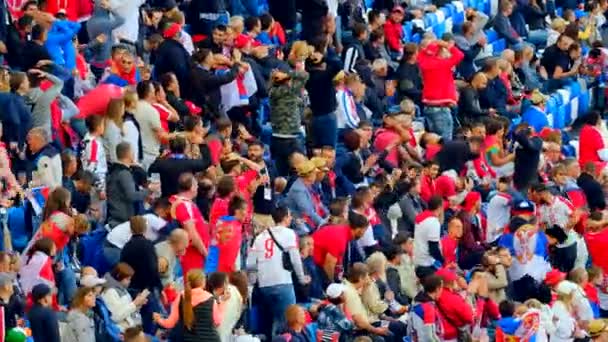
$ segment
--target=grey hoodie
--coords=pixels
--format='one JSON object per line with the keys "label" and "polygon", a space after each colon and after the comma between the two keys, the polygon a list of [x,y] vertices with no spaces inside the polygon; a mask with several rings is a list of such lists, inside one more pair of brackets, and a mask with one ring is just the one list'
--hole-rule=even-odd
{"label": "grey hoodie", "polygon": [[[100,0],[96,0],[93,15],[87,23],[87,32],[92,43],[89,46],[89,51],[91,54],[91,62],[94,66],[96,64],[98,65],[106,63],[111,57],[111,49],[113,44],[112,31],[116,28],[122,25],[125,21],[123,17],[100,6]],[[103,43],[99,43],[95,38],[102,34],[106,35],[106,41]]]}
{"label": "grey hoodie", "polygon": [[48,73],[46,79],[52,83],[52,86],[44,91],[39,87],[32,88],[25,96],[25,101],[32,109],[31,123],[32,127],[43,127],[50,135],[52,131],[51,126],[51,103],[60,95],[63,85],[63,81],[57,77]]}
{"label": "grey hoodie", "polygon": [[67,314],[66,325],[62,331],[62,342],[95,342],[95,335],[94,320],[79,310],[72,310]]}

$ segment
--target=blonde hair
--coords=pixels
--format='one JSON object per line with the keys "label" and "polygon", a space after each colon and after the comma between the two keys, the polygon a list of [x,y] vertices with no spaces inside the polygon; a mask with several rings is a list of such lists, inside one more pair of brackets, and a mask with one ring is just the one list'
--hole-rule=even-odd
{"label": "blonde hair", "polygon": [[381,58],[380,58],[373,61],[372,68],[373,71],[376,71],[384,69],[388,67],[388,64],[386,60]]}
{"label": "blonde hair", "polygon": [[242,33],[244,29],[244,18],[241,16],[232,16],[230,19],[229,27],[233,29],[236,33]]}
{"label": "blonde hair", "polygon": [[113,121],[121,130],[123,125],[123,117],[125,110],[125,100],[120,98],[118,99],[111,99],[107,106],[106,113],[106,119]]}
{"label": "blonde hair", "polygon": [[387,261],[386,257],[383,253],[379,252],[375,252],[369,256],[366,261],[369,271],[370,275],[372,273],[380,273],[384,272],[386,267]]}
{"label": "blonde hair", "polygon": [[583,268],[577,268],[572,270],[569,274],[569,279],[574,283],[581,285],[584,279],[587,274],[587,271]]}
{"label": "blonde hair", "polygon": [[125,108],[134,108],[136,105],[139,99],[137,93],[131,90],[128,90],[124,93],[123,97]]}
{"label": "blonde hair", "polygon": [[529,308],[538,309],[539,311],[542,307],[542,303],[536,299],[530,299],[524,302],[524,304]]}
{"label": "blonde hair", "polygon": [[308,45],[306,41],[297,41],[293,43],[290,51],[289,56],[298,59],[306,59],[310,57],[314,51],[314,47]]}
{"label": "blonde hair", "polygon": [[206,279],[205,275],[201,269],[193,269],[188,272],[185,280],[184,287],[183,317],[184,326],[189,330],[191,330],[194,322],[194,313],[192,305],[192,294],[191,292],[193,288],[204,288]]}

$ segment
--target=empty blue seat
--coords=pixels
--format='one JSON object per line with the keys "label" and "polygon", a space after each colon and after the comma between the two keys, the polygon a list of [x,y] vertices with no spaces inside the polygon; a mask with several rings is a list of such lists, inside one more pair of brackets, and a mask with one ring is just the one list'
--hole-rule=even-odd
{"label": "empty blue seat", "polygon": [[446,31],[446,24],[445,22],[437,24],[433,28],[433,32],[435,33],[436,37],[441,38],[442,36]]}
{"label": "empty blue seat", "polygon": [[587,16],[587,14],[584,10],[578,9],[575,10],[575,15],[578,20],[579,18]]}
{"label": "empty blue seat", "polygon": [[413,24],[411,21],[407,21],[409,22],[405,22],[403,26],[404,38],[407,41],[411,41],[411,38],[414,25]]}
{"label": "empty blue seat", "polygon": [[444,13],[444,17],[446,20],[452,16],[452,11],[451,7],[446,6],[444,7],[443,7],[439,10],[442,11]]}
{"label": "empty blue seat", "polygon": [[491,43],[497,40],[498,40],[498,36],[497,32],[493,29],[492,28],[486,31],[485,32],[488,44],[489,43]]}
{"label": "empty blue seat", "polygon": [[553,115],[553,128],[560,129],[564,128],[566,124],[566,115],[567,105],[562,105],[557,108],[557,112]]}
{"label": "empty blue seat", "polygon": [[421,37],[419,33],[417,33],[413,35],[412,36],[411,42],[418,44],[421,42]]}

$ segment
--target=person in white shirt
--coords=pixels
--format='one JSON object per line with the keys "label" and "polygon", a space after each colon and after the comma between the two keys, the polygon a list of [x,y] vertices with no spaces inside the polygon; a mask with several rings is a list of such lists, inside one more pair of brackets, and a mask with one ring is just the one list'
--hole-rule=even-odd
{"label": "person in white shirt", "polygon": [[156,101],[156,95],[154,86],[152,81],[143,81],[137,84],[137,91],[139,98],[134,114],[139,126],[143,151],[143,158],[141,162],[143,168],[147,171],[148,167],[156,160],[160,153],[161,140],[164,138],[168,140],[170,136],[162,129],[159,113],[153,106]]}
{"label": "person in white shirt", "polygon": [[550,336],[550,342],[570,342],[575,340],[575,337],[583,337],[585,332],[577,328],[577,321],[574,316],[576,305],[575,303],[577,295],[577,285],[568,281],[563,281],[556,287],[557,299],[552,307],[553,315],[553,320],[556,329]]}
{"label": "person in white shirt", "polygon": [[414,236],[414,263],[416,267],[416,275],[420,278],[424,278],[424,275],[432,273],[443,265],[444,261],[439,245],[441,229],[441,223],[440,219],[443,215],[443,199],[439,196],[432,196],[428,204],[428,209],[424,211],[416,217],[415,221]]}
{"label": "person in white shirt", "polygon": [[555,225],[562,227],[566,231],[574,226],[578,220],[577,212],[572,204],[568,199],[552,194],[549,188],[544,184],[538,184],[532,187],[532,191],[530,199],[539,204],[538,210],[540,218],[539,223],[541,226],[548,227]]}
{"label": "person in white shirt", "polygon": [[[103,248],[105,257],[108,265],[112,267],[117,264],[120,259],[120,254],[122,249],[131,238],[132,234],[129,220],[114,227],[108,234]],[[166,226],[167,222],[166,218],[170,218],[171,203],[165,198],[160,198],[154,204],[154,213],[151,213],[143,215],[147,223],[148,228],[144,234],[147,239],[154,242],[159,239],[159,231]]]}
{"label": "person in white shirt", "polygon": [[287,207],[279,206],[273,210],[272,217],[277,226],[265,230],[256,237],[247,259],[247,269],[257,271],[257,279],[263,306],[270,311],[266,313],[273,318],[273,330],[266,333],[272,336],[277,327],[284,326],[285,322],[285,310],[290,305],[295,304],[296,300],[292,280],[291,271],[285,268],[283,253],[288,253],[292,268],[301,284],[308,284],[311,277],[305,276],[298,248],[297,236],[293,230],[289,228],[292,218]]}
{"label": "person in white shirt", "polygon": [[[503,232],[505,227],[508,225],[511,217],[510,207],[512,198],[507,192],[499,190],[489,201],[487,209],[487,217],[492,219],[488,220],[487,221],[486,243],[492,244],[499,239]],[[500,181],[499,186],[500,188]]]}
{"label": "person in white shirt", "polygon": [[124,23],[113,31],[113,39],[117,44],[122,38],[132,43],[137,43],[139,36],[139,19],[140,13],[139,8],[147,1],[143,0],[110,0],[110,6],[111,10],[124,19]]}
{"label": "person in white shirt", "polygon": [[108,170],[105,151],[103,147],[103,141],[101,137],[104,135],[105,128],[104,117],[97,115],[91,115],[87,117],[86,122],[88,132],[82,141],[83,147],[81,158],[82,165],[84,170],[93,173],[95,177],[95,186],[102,200],[105,199],[105,191],[106,177]]}

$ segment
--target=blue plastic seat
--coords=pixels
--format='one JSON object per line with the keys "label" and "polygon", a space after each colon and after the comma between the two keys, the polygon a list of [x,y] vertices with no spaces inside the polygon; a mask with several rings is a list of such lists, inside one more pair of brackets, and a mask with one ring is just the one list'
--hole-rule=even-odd
{"label": "blue plastic seat", "polygon": [[563,129],[566,125],[566,112],[569,108],[569,106],[567,105],[562,105],[557,108],[557,112],[554,114],[553,119],[553,128],[559,129]]}
{"label": "blue plastic seat", "polygon": [[581,92],[581,94],[579,98],[579,104],[578,113],[579,117],[587,114],[589,109],[589,105],[590,97],[589,91],[583,91],[585,92]]}
{"label": "blue plastic seat", "polygon": [[489,43],[491,43],[497,40],[498,40],[498,36],[497,32],[493,29],[492,28],[490,29],[485,31],[486,36],[488,44]]}

